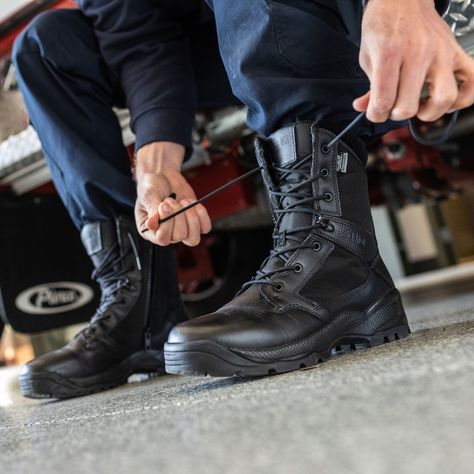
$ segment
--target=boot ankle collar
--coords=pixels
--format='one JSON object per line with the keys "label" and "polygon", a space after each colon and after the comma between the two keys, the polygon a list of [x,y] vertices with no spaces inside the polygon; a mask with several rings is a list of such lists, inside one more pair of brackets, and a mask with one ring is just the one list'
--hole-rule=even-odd
{"label": "boot ankle collar", "polygon": [[312,122],[299,122],[280,129],[274,133],[266,140],[269,143],[272,153],[273,162],[279,166],[285,166],[293,164],[300,158],[312,154],[312,135],[311,131],[312,127]]}
{"label": "boot ankle collar", "polygon": [[[295,163],[298,159],[309,155],[313,153],[314,137],[317,133],[317,129],[322,129],[328,132],[332,135],[340,132],[345,126],[323,121],[301,121],[279,129],[267,138],[260,139],[267,144],[271,152],[272,158],[275,164],[279,166],[290,166]],[[367,164],[367,154],[365,145],[362,140],[352,133],[346,133],[342,141],[351,148],[363,166]]]}

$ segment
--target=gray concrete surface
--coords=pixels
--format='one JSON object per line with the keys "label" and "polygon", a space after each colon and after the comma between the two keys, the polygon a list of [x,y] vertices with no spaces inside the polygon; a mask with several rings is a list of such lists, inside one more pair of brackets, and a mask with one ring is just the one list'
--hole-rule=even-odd
{"label": "gray concrete surface", "polygon": [[406,297],[407,307],[414,334],[405,340],[340,357],[312,369],[255,380],[217,379],[166,376],[80,399],[57,402],[23,400],[16,391],[15,371],[8,372],[13,389],[8,398],[4,391],[0,413],[0,474],[111,473],[115,474],[170,473],[343,473],[474,473],[474,285],[471,281],[460,288]]}

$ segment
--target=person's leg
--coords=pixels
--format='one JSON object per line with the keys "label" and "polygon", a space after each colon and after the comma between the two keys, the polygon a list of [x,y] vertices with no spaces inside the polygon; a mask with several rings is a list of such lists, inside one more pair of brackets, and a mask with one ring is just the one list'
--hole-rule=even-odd
{"label": "person's leg", "polygon": [[[357,63],[357,47],[346,28],[352,23],[353,39],[357,37],[358,0],[337,2],[333,0],[260,0],[246,1],[214,0],[222,55],[235,93],[249,106],[249,124],[268,138],[257,139],[257,160],[261,169],[275,221],[274,248],[253,279],[247,283],[233,300],[216,312],[181,324],[173,329],[165,346],[166,371],[178,374],[243,375],[254,376],[294,370],[326,360],[333,354],[380,344],[407,336],[409,329],[399,294],[379,254],[369,204],[366,170],[367,155],[364,142],[354,135],[336,139],[335,133],[355,117],[351,100],[367,91],[368,85]],[[360,136],[367,138],[377,132],[365,122],[359,131]],[[337,3],[345,5],[345,18],[337,8]]]}
{"label": "person's leg", "polygon": [[[209,0],[216,17],[220,49],[234,93],[249,108],[248,123],[253,130],[267,136],[283,126],[302,120],[327,120],[337,125],[347,125],[357,114],[352,107],[352,101],[369,89],[369,83],[358,62],[360,29],[362,9],[360,0],[257,0],[236,2],[232,0]],[[367,138],[382,133],[391,125],[375,126],[365,121],[361,124],[360,137]]]}
{"label": "person's leg", "polygon": [[194,73],[194,79],[196,87],[198,110],[211,110],[236,105],[241,105],[241,102],[233,95],[218,47],[215,19],[211,10],[205,7],[201,13],[200,19],[189,25],[187,30],[190,39],[191,53],[191,57]]}
{"label": "person's leg", "polygon": [[53,175],[56,186],[76,226],[81,228],[85,223],[114,218],[132,208],[135,200],[135,191],[131,176],[127,152],[122,143],[121,130],[112,108],[118,101],[120,92],[114,80],[110,77],[103,61],[91,26],[88,21],[78,10],[61,10],[43,13],[37,17],[16,41],[13,56],[19,82],[31,121],[40,138],[43,150]]}
{"label": "person's leg", "polygon": [[25,366],[19,379],[24,396],[64,398],[83,395],[124,383],[132,372],[163,372],[163,344],[174,324],[186,319],[179,293],[173,249],[158,248],[144,241],[138,234],[132,216],[135,193],[128,156],[122,142],[120,127],[112,110],[119,93],[102,60],[92,28],[80,11],[58,11],[39,15],[18,39],[15,44],[14,59],[20,86],[33,124],[39,135],[56,187],[81,235],[84,246],[95,267],[93,276],[101,286],[101,301],[87,328],[81,332],[64,348],[39,357]]}

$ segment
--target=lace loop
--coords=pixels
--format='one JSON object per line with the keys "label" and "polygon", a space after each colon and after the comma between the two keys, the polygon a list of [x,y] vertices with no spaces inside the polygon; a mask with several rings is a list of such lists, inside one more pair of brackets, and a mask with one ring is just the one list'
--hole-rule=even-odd
{"label": "lace loop", "polygon": [[[277,203],[273,210],[276,219],[273,237],[274,246],[269,255],[264,261],[254,277],[243,285],[241,292],[253,284],[271,285],[275,290],[275,283],[270,280],[273,276],[290,271],[301,272],[303,268],[301,264],[288,265],[289,259],[294,252],[304,249],[312,249],[319,250],[322,244],[307,241],[301,237],[301,233],[308,234],[319,228],[326,228],[330,223],[328,217],[322,216],[315,206],[315,202],[322,200],[328,200],[329,193],[313,196],[313,183],[321,178],[321,173],[313,177],[310,170],[301,168],[312,159],[312,154],[305,156],[295,167],[290,169],[273,164],[269,165],[269,168],[280,182],[285,182],[286,190],[269,190],[270,199]],[[298,214],[312,215],[311,224],[298,226],[290,228],[280,229],[284,217],[289,214]],[[264,270],[273,259],[279,259],[283,261],[283,265],[273,270]]]}

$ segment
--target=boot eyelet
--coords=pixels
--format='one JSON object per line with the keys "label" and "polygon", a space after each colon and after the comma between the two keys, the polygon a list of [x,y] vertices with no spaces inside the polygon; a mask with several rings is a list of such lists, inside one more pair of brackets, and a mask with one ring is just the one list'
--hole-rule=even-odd
{"label": "boot eyelet", "polygon": [[325,202],[331,202],[333,199],[333,195],[331,193],[327,192],[328,193],[325,193],[323,197]]}
{"label": "boot eyelet", "polygon": [[328,144],[323,144],[321,147],[321,149],[322,153],[327,154],[328,154],[330,150],[328,146],[326,145]]}
{"label": "boot eyelet", "polygon": [[298,273],[302,272],[303,268],[303,267],[300,263],[296,263],[293,268],[295,273]]}
{"label": "boot eyelet", "polygon": [[278,292],[279,292],[283,291],[284,287],[283,283],[279,282],[276,282],[273,286],[274,290]]}
{"label": "boot eyelet", "polygon": [[315,242],[314,247],[313,247],[315,251],[320,251],[322,247],[321,243],[319,242]]}
{"label": "boot eyelet", "polygon": [[322,178],[327,178],[329,174],[329,172],[327,168],[324,168],[322,169],[320,174]]}

